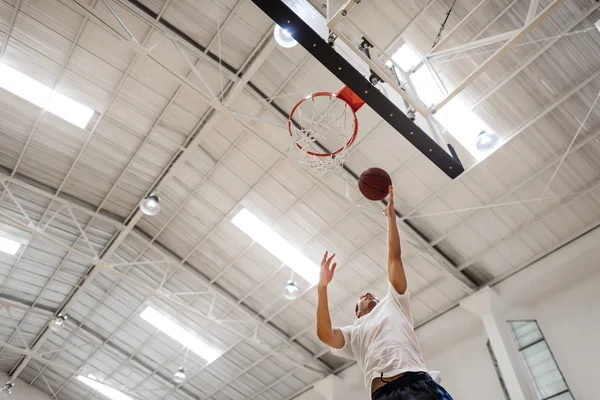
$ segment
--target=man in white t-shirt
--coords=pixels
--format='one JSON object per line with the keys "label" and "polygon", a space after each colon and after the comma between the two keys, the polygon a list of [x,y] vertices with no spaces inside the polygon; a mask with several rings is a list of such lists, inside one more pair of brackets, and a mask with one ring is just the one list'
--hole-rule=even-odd
{"label": "man in white t-shirt", "polygon": [[325,253],[321,265],[320,281],[318,285],[317,334],[320,340],[332,348],[332,353],[356,361],[364,374],[364,383],[373,400],[452,400],[451,396],[431,378],[427,371],[415,333],[408,298],[406,278],[401,257],[401,250],[393,199],[393,188],[390,187],[389,203],[386,212],[388,219],[388,265],[389,287],[387,295],[381,300],[369,293],[360,297],[355,310],[357,320],[351,325],[340,328],[333,328],[328,307],[327,286],[333,277],[337,263],[332,263],[335,254],[330,257]]}

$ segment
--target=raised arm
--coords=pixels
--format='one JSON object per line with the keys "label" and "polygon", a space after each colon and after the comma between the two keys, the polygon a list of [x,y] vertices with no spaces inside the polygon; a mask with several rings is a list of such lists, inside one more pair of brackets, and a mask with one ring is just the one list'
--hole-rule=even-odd
{"label": "raised arm", "polygon": [[393,187],[390,186],[389,191],[389,195],[388,206],[386,212],[388,219],[388,270],[389,280],[392,285],[399,294],[404,294],[407,289],[407,282],[403,266],[401,255],[401,248],[399,235],[394,207],[394,200]]}
{"label": "raised arm", "polygon": [[331,264],[335,254],[328,258],[328,252],[326,252],[323,258],[321,265],[320,279],[318,286],[317,323],[317,335],[319,340],[333,348],[340,349],[344,347],[345,343],[344,337],[340,329],[332,327],[328,305],[327,290],[327,285],[331,282],[337,264],[335,263]]}

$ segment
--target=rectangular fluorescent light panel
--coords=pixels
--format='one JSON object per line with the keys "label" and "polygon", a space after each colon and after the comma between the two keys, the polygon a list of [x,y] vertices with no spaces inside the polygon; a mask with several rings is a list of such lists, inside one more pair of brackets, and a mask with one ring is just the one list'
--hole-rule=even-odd
{"label": "rectangular fluorescent light panel", "polygon": [[279,235],[247,209],[243,209],[232,219],[232,223],[282,262],[289,266],[292,270],[306,280],[312,285],[317,284],[319,279],[319,267],[311,260],[303,254],[291,244]]}
{"label": "rectangular fluorescent light panel", "polygon": [[21,244],[20,243],[7,238],[1,237],[0,238],[0,251],[11,255],[15,255],[19,249]]}
{"label": "rectangular fluorescent light panel", "polygon": [[182,327],[178,325],[166,316],[160,313],[152,307],[147,307],[140,315],[142,319],[143,319],[176,341],[189,349],[205,360],[210,363],[221,356],[221,352],[203,341]]}
{"label": "rectangular fluorescent light panel", "polygon": [[0,62],[0,87],[34,104],[83,129],[86,127],[94,113],[93,110],[70,98],[50,88],[30,77]]}
{"label": "rectangular fluorescent light panel", "polygon": [[81,375],[77,375],[78,380],[96,391],[109,399],[114,400],[133,400],[133,398],[111,387],[97,381]]}

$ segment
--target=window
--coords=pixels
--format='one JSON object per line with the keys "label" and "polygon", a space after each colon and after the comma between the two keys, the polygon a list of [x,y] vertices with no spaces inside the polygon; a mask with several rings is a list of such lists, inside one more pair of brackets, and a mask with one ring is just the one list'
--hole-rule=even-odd
{"label": "window", "polygon": [[[409,45],[405,43],[397,50],[391,58],[400,68],[406,72],[410,71],[413,67],[420,63],[421,59],[416,53]],[[390,61],[387,65],[391,67],[393,65]]]}
{"label": "window", "polygon": [[30,77],[0,62],[0,87],[34,104],[83,129],[86,127],[94,113],[93,110],[66,96],[50,88]]}
{"label": "window", "polygon": [[536,321],[509,321],[512,332],[531,378],[533,380],[537,395],[540,400],[573,400],[571,393],[565,380]]}
{"label": "window", "polygon": [[13,240],[3,237],[0,236],[0,251],[11,255],[15,255],[19,249],[21,244]]}
{"label": "window", "polygon": [[[435,114],[435,118],[450,134],[460,142],[462,146],[476,158],[482,160],[490,151],[478,148],[479,133],[483,131],[492,132],[489,127],[459,99],[455,97]],[[410,79],[420,99],[428,108],[442,101],[445,96],[435,80],[429,68],[423,64],[410,75]],[[421,57],[405,43],[392,57],[393,61],[405,71],[409,71],[420,62]],[[393,65],[390,61],[387,65],[391,67]]]}

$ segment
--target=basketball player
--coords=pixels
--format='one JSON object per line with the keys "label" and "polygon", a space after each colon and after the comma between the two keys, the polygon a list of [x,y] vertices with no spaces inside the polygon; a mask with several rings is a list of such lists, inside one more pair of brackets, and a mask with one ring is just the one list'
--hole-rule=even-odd
{"label": "basketball player", "polygon": [[323,257],[318,288],[317,323],[317,335],[321,341],[331,347],[334,354],[356,361],[364,374],[364,383],[373,400],[452,400],[451,396],[428,375],[414,330],[407,291],[407,282],[402,262],[400,242],[394,209],[393,188],[389,187],[389,201],[386,213],[388,220],[388,265],[389,287],[387,295],[380,300],[369,292],[361,296],[356,305],[355,311],[357,319],[352,325],[339,328],[332,326],[328,307],[327,288],[333,277],[336,265],[333,261],[335,254],[329,257],[327,251]]}

